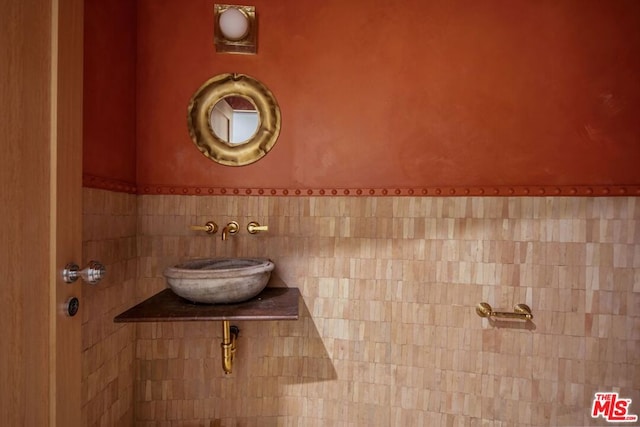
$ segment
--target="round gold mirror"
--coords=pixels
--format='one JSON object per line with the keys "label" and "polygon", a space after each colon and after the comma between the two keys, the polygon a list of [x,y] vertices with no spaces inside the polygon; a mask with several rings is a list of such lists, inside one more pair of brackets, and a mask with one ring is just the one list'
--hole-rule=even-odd
{"label": "round gold mirror", "polygon": [[191,98],[188,108],[188,127],[191,138],[200,151],[207,157],[216,162],[229,166],[241,166],[250,164],[265,156],[272,148],[278,137],[281,124],[281,116],[279,107],[272,93],[259,81],[249,76],[241,74],[224,74],[213,77],[203,84]]}

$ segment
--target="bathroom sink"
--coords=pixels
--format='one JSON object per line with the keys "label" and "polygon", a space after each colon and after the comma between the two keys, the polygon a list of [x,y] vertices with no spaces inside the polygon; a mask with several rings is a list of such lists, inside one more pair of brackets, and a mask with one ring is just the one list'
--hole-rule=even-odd
{"label": "bathroom sink", "polygon": [[258,295],[266,287],[275,264],[267,258],[208,258],[188,261],[168,268],[164,271],[170,289],[179,296],[193,302],[213,304],[236,303],[248,300]]}

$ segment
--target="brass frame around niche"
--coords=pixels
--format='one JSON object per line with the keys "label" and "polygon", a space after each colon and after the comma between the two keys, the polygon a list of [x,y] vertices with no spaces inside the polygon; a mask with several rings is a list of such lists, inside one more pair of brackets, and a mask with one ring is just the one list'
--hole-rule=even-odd
{"label": "brass frame around niche", "polygon": [[[244,74],[228,73],[215,76],[203,84],[194,94],[189,102],[187,118],[190,137],[199,150],[208,158],[218,163],[228,166],[244,166],[255,162],[263,157],[272,149],[279,135],[281,124],[281,113],[276,100],[270,90],[257,80]],[[211,129],[210,120],[211,113],[216,103],[227,96],[240,96],[250,99],[258,110],[259,121],[258,128],[253,136],[246,143],[233,145],[219,138]]]}

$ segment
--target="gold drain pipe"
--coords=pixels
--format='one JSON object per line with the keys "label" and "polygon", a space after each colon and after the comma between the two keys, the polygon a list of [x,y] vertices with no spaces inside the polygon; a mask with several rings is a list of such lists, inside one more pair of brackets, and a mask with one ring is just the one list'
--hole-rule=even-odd
{"label": "gold drain pipe", "polygon": [[232,373],[232,369],[233,361],[236,349],[236,341],[239,334],[239,328],[236,326],[230,326],[229,320],[223,320],[223,340],[221,344],[222,356],[222,366],[226,375]]}

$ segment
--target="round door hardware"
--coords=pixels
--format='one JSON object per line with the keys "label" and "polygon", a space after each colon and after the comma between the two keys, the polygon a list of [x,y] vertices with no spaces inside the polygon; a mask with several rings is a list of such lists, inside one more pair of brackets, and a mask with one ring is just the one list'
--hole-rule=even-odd
{"label": "round door hardware", "polygon": [[90,284],[95,284],[99,283],[106,273],[106,269],[102,263],[93,260],[88,263],[87,267],[82,270],[79,269],[78,265],[74,263],[68,263],[62,273],[64,281],[67,283],[74,283],[80,276],[86,282]]}

